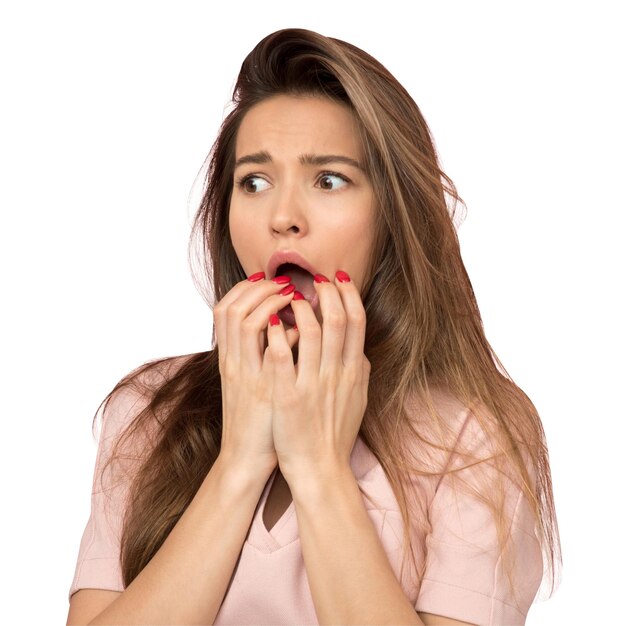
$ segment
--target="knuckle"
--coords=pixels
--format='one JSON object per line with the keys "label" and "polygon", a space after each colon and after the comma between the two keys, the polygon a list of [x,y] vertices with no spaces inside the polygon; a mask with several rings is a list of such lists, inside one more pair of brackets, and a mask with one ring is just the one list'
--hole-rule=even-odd
{"label": "knuckle", "polygon": [[292,359],[292,355],[290,350],[281,347],[279,348],[274,348],[272,352],[274,362],[278,364],[286,364]]}
{"label": "knuckle", "polygon": [[271,349],[268,345],[265,349],[263,354],[264,354],[263,358],[264,362],[265,362],[270,365],[273,365],[273,354]]}
{"label": "knuckle", "polygon": [[315,322],[304,322],[298,326],[300,333],[314,339],[321,339],[321,329],[319,325]]}
{"label": "knuckle", "polygon": [[357,311],[351,311],[348,315],[350,324],[355,327],[359,329],[364,329],[366,325],[366,316],[364,311],[361,310]]}
{"label": "knuckle", "polygon": [[340,311],[336,310],[330,312],[325,320],[326,324],[333,328],[338,329],[343,329],[346,325],[346,314]]}
{"label": "knuckle", "polygon": [[235,303],[230,305],[227,311],[227,317],[229,321],[235,321],[240,320],[243,316],[243,310],[242,306]]}
{"label": "knuckle", "polygon": [[248,317],[241,322],[241,329],[242,333],[249,334],[255,334],[257,331],[256,327],[252,319]]}

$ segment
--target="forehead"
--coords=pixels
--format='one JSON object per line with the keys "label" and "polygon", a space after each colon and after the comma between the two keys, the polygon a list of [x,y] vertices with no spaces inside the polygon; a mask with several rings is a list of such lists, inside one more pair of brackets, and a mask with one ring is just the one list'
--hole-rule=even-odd
{"label": "forehead", "polygon": [[356,120],[352,112],[347,105],[322,97],[279,95],[267,99],[251,108],[242,120],[236,139],[236,157],[259,150],[276,151],[297,150],[315,152],[323,149],[331,152],[359,158],[361,154],[361,147]]}

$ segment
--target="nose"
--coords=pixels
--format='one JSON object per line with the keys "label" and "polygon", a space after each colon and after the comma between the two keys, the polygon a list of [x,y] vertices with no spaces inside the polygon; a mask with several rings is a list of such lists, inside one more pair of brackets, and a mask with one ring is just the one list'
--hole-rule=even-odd
{"label": "nose", "polygon": [[274,194],[274,205],[271,209],[270,222],[271,231],[273,235],[283,235],[290,234],[302,236],[307,232],[307,224],[305,212],[304,199],[300,197],[295,185],[285,185],[279,192]]}

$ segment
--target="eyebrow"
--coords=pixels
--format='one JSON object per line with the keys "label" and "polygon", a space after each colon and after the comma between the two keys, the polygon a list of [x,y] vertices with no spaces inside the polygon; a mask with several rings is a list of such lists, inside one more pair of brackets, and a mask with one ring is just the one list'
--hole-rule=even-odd
{"label": "eyebrow", "polygon": [[[343,163],[354,167],[364,172],[364,168],[358,160],[347,156],[339,155],[325,155],[303,154],[299,156],[299,162],[303,165],[313,165],[317,166],[326,165],[332,163]],[[258,152],[240,157],[235,164],[235,169],[242,165],[250,163],[257,164],[271,163],[273,161],[271,156],[268,151],[263,150]]]}

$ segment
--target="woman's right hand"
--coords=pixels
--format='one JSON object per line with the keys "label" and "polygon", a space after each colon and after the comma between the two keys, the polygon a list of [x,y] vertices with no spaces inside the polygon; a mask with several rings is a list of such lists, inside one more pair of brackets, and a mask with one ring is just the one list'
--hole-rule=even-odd
{"label": "woman's right hand", "polygon": [[[213,312],[219,356],[222,396],[222,431],[220,457],[227,462],[245,466],[250,470],[271,473],[278,463],[272,436],[272,389],[273,365],[268,351],[266,356],[267,330],[270,316],[291,303],[294,292],[281,296],[280,291],[290,286],[288,277],[277,277],[271,280],[259,279],[253,282],[246,280],[236,284],[216,305]],[[291,348],[298,340],[298,330],[289,329],[286,334]]]}

